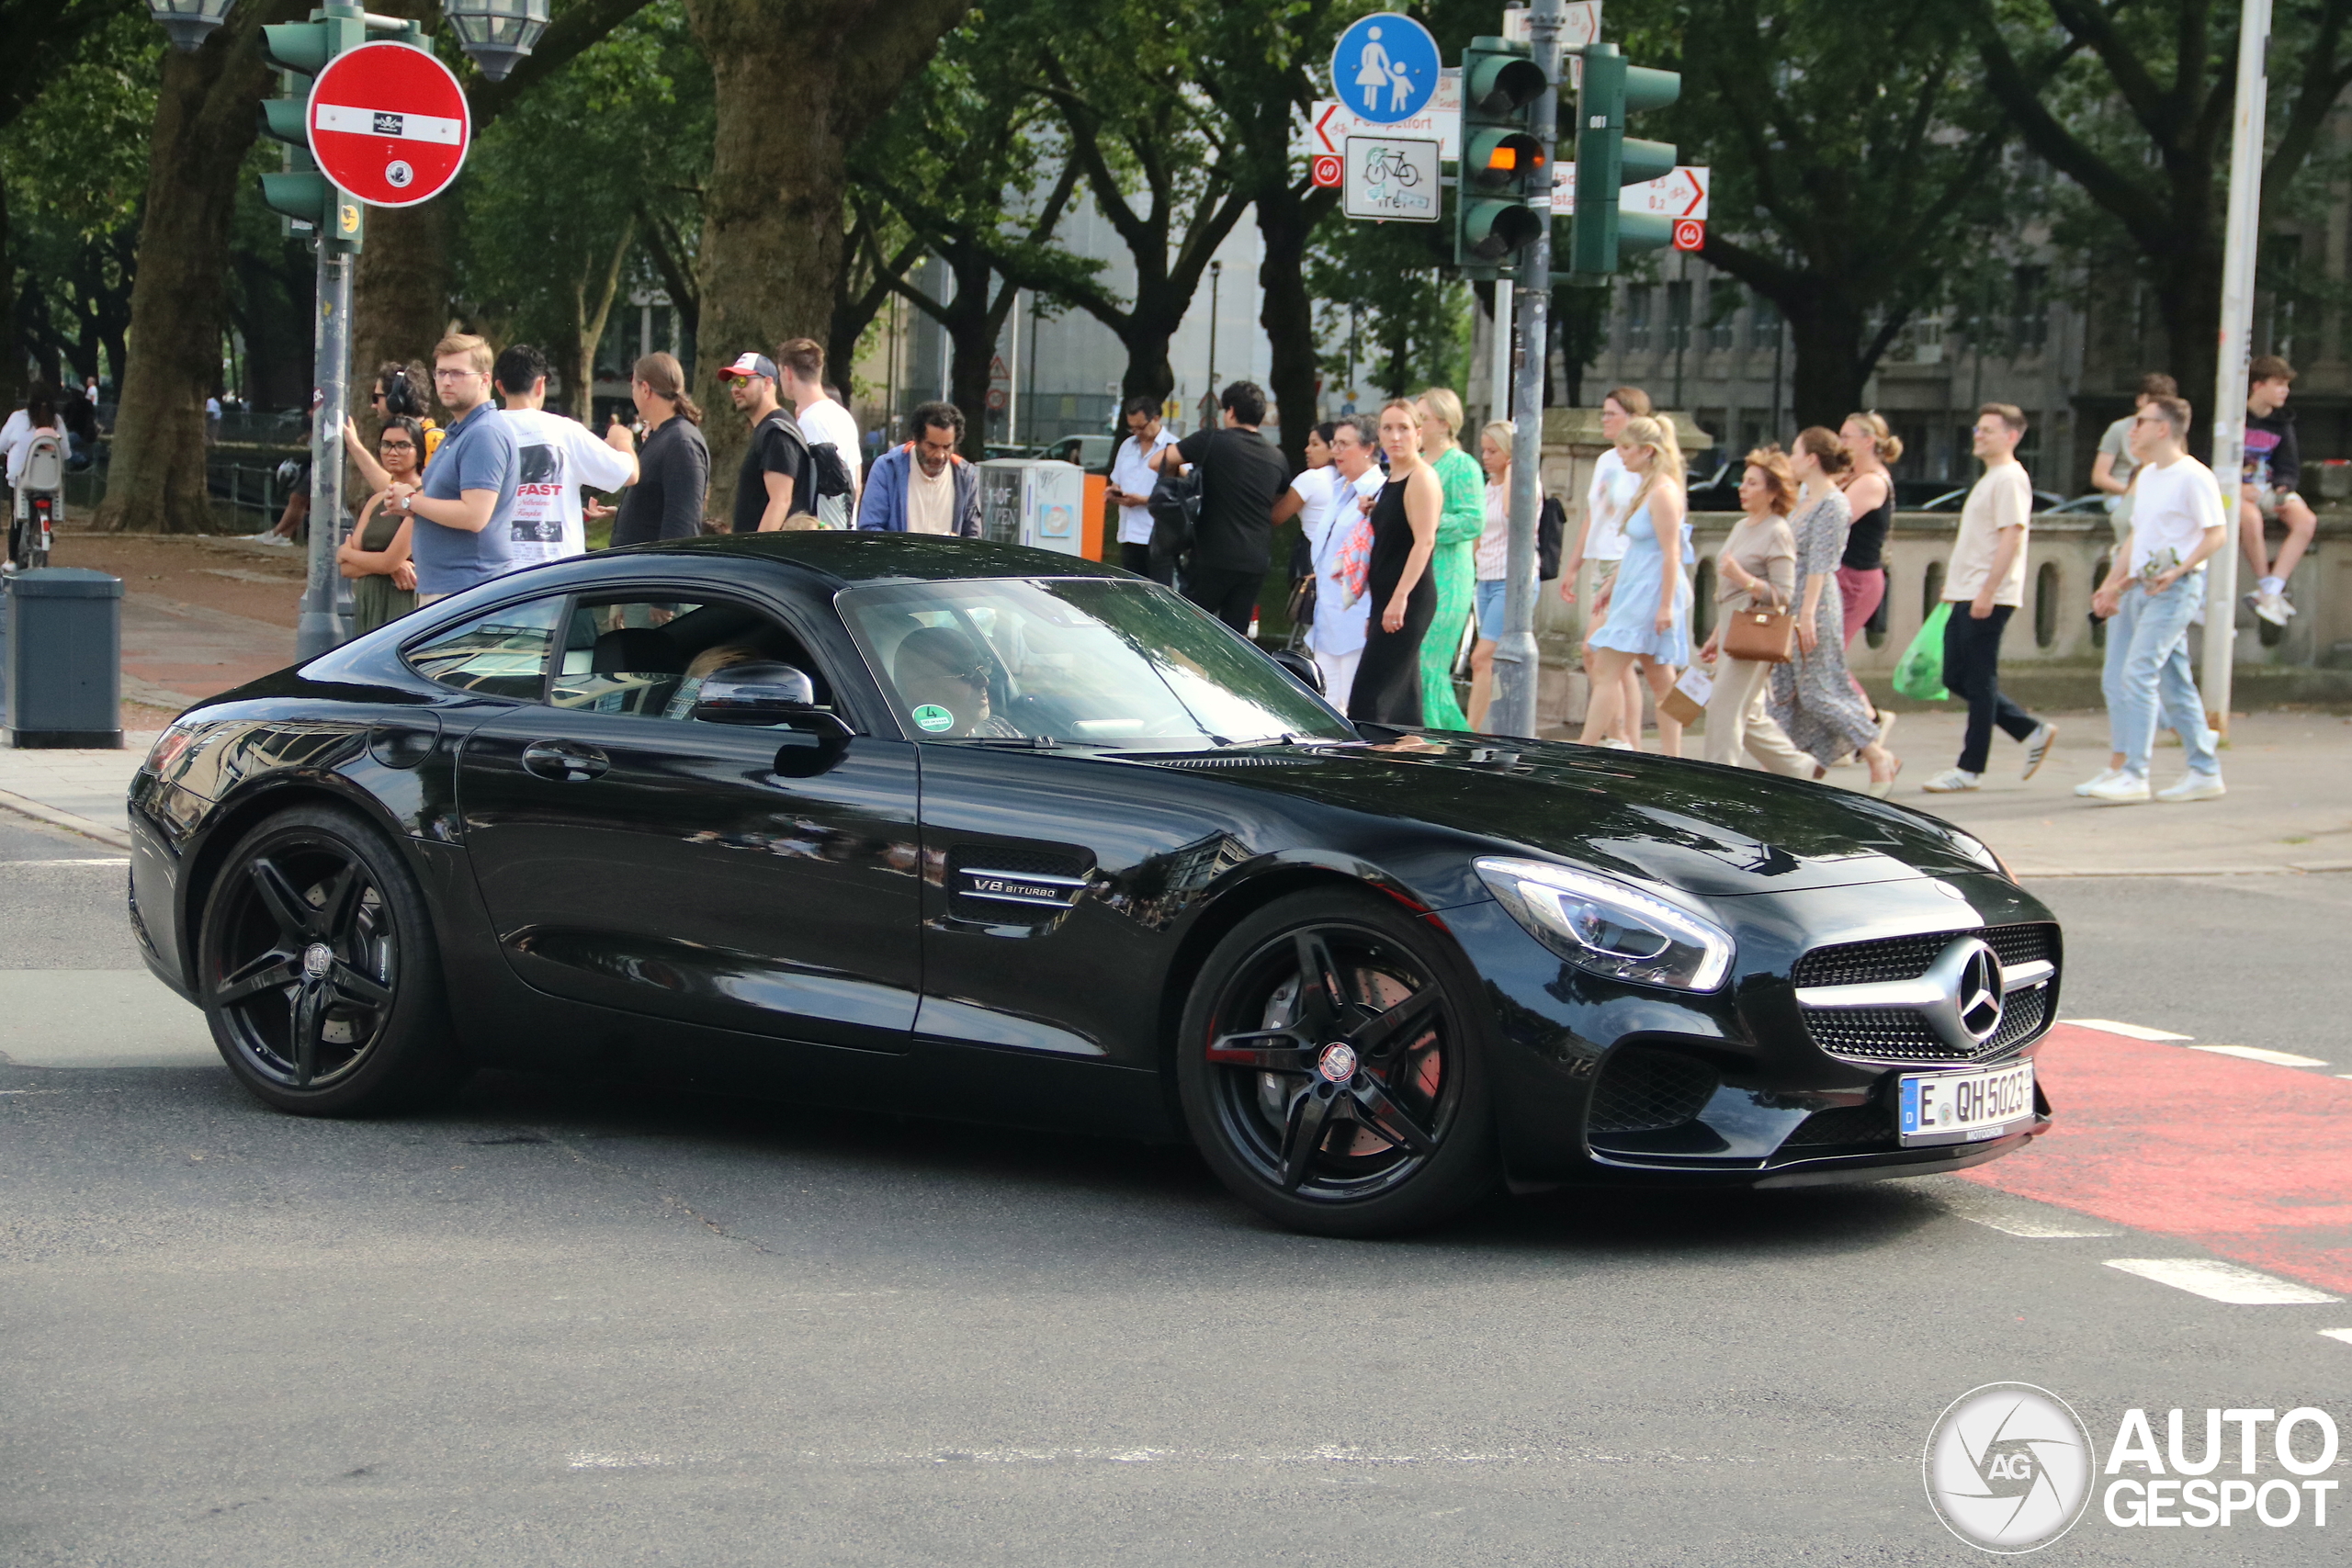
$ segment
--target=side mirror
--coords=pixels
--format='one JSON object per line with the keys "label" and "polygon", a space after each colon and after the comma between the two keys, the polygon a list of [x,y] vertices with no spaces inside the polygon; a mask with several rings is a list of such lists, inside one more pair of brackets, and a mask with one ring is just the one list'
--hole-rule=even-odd
{"label": "side mirror", "polygon": [[1327,694],[1321,669],[1309,658],[1290,649],[1271,650],[1269,656],[1295,680],[1319,696]]}
{"label": "side mirror", "polygon": [[808,673],[796,667],[779,662],[755,661],[736,664],[713,671],[704,679],[690,716],[695,721],[749,727],[775,727],[808,717],[816,708],[814,686]]}

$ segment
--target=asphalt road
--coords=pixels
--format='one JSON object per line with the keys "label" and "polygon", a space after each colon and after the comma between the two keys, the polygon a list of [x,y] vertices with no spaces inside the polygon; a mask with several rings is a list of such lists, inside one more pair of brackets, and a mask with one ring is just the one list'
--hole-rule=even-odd
{"label": "asphalt road", "polygon": [[[1275,1233],[1225,1198],[1189,1153],[493,1077],[429,1118],[333,1124],[266,1112],[208,1060],[196,1018],[139,973],[119,918],[123,867],[102,847],[0,820],[0,1562],[11,1564],[806,1564],[1967,1562],[1979,1559],[1937,1523],[1921,1489],[1920,1449],[1938,1413],[1978,1383],[2030,1381],[2070,1400],[2103,1454],[2125,1409],[2231,1407],[2331,1409],[2352,1448],[2352,1303],[2224,1304],[2108,1266],[2116,1259],[2205,1259],[2205,1248],[1953,1179],[1754,1197],[1638,1201],[1569,1193],[1501,1201],[1438,1235],[1371,1246]],[[2352,877],[2054,882],[2041,889],[2068,922],[2068,1012],[2352,1061],[2336,1020]],[[2092,1510],[2041,1562],[2341,1563],[2352,1505],[2341,1489],[2327,1526],[2120,1529]],[[2203,1057],[2233,1073],[2291,1069]]]}

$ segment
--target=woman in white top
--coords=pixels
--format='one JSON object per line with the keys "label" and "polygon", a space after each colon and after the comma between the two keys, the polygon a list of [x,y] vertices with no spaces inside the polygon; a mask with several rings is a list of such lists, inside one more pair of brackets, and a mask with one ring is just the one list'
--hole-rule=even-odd
{"label": "woman in white top", "polygon": [[1335,426],[1327,423],[1308,431],[1304,449],[1307,466],[1275,502],[1271,515],[1275,527],[1295,516],[1300,519],[1302,534],[1309,554],[1317,548],[1342,502],[1341,487],[1333,466],[1330,441]]}
{"label": "woman in white top", "polygon": [[[1493,660],[1503,630],[1509,553],[1509,489],[1515,427],[1505,420],[1487,423],[1480,434],[1479,457],[1487,478],[1485,495],[1485,525],[1475,549],[1476,637],[1471,658],[1473,678],[1467,716],[1472,731],[1484,732],[1493,695]],[[1538,507],[1543,503],[1539,479]]]}
{"label": "woman in white top", "polygon": [[1326,699],[1344,713],[1351,698],[1356,669],[1368,637],[1371,601],[1367,589],[1370,525],[1358,502],[1378,496],[1385,480],[1376,460],[1377,447],[1367,417],[1351,414],[1327,427],[1335,502],[1329,523],[1314,550],[1314,569],[1317,581],[1310,650],[1324,679]]}
{"label": "woman in white top", "polygon": [[56,436],[62,455],[65,448],[66,428],[54,394],[46,385],[36,388],[23,410],[8,421],[6,451],[6,479],[12,488],[21,476],[27,452],[37,435],[46,434]]}
{"label": "woman in white top", "polygon": [[[1601,400],[1600,428],[1610,446],[1596,462],[1577,540],[1562,568],[1559,589],[1564,601],[1574,604],[1583,563],[1590,559],[1596,566],[1593,601],[1584,619],[1587,637],[1603,622],[1611,604],[1616,574],[1628,548],[1625,523],[1642,481],[1624,466],[1615,446],[1629,419],[1651,415],[1651,399],[1640,389],[1624,385],[1611,389]],[[1618,723],[1604,739],[1634,745],[1642,711],[1639,663],[1628,666],[1622,679]],[[1589,639],[1583,650],[1586,671],[1594,670],[1595,657]]]}

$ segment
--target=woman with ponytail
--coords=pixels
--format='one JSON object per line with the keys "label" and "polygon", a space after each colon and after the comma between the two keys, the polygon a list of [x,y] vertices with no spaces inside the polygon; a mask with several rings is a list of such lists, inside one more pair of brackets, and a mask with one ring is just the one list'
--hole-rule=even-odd
{"label": "woman with ponytail", "polygon": [[632,395],[647,431],[639,457],[640,478],[621,502],[609,543],[615,547],[700,535],[709,472],[708,447],[700,429],[702,412],[686,393],[683,367],[673,355],[658,351],[640,357],[632,368]]}

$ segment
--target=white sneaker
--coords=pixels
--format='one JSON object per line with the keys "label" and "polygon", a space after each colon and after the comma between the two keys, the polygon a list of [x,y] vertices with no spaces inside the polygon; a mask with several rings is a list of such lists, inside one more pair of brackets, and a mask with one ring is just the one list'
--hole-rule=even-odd
{"label": "white sneaker", "polygon": [[2178,782],[2157,793],[2154,798],[2166,802],[2189,802],[2219,798],[2226,795],[2226,788],[2219,773],[2201,773],[2191,770]]}
{"label": "white sneaker", "polygon": [[2058,735],[2057,727],[2045,721],[2024,741],[2025,756],[2021,778],[2030,780],[2041,764]]}
{"label": "white sneaker", "polygon": [[2151,799],[2151,788],[2145,777],[2119,770],[2106,780],[2077,791],[2086,797],[2103,804],[2130,804],[2145,803]]}
{"label": "white sneaker", "polygon": [[1924,793],[1955,793],[1978,790],[1981,786],[1981,775],[1955,768],[1946,770],[1925,782],[1921,787]]}
{"label": "white sneaker", "polygon": [[2090,797],[2100,787],[2125,774],[2123,770],[2109,768],[2102,771],[2091,779],[2075,787],[2073,792],[2076,796]]}
{"label": "white sneaker", "polygon": [[2250,595],[2255,614],[2270,624],[2283,627],[2295,613],[2294,607],[2288,602],[2282,592],[2267,590],[2261,590]]}

